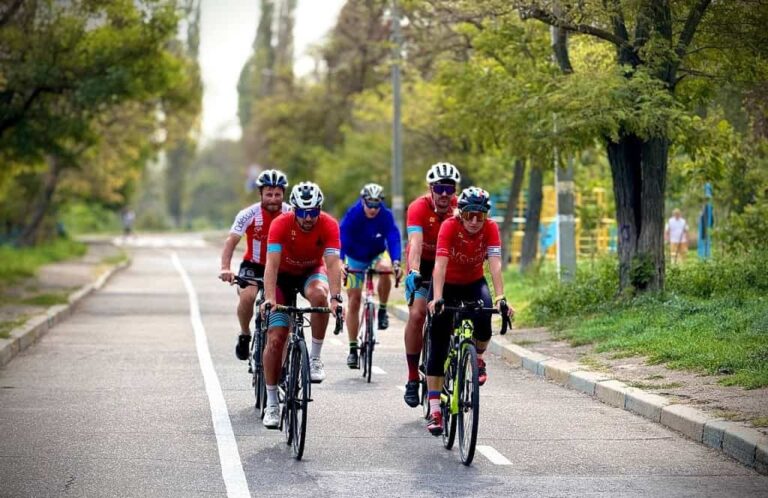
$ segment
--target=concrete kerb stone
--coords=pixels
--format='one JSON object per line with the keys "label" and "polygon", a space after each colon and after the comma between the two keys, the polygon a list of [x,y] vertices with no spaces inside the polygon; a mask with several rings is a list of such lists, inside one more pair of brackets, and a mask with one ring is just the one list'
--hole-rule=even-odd
{"label": "concrete kerb stone", "polygon": [[544,377],[564,386],[568,386],[571,373],[580,369],[579,365],[575,363],[562,360],[556,358],[552,358],[541,362],[544,370]]}
{"label": "concrete kerb stone", "polygon": [[722,450],[722,445],[724,433],[728,430],[728,428],[735,424],[722,420],[712,420],[706,422],[703,429],[702,440],[703,443],[708,446],[715,449]]}
{"label": "concrete kerb stone", "polygon": [[527,370],[539,376],[544,376],[544,366],[543,362],[551,358],[551,357],[539,353],[528,351],[526,349],[526,354],[522,358],[522,367]]}
{"label": "concrete kerb stone", "polygon": [[627,386],[623,383],[616,380],[608,380],[606,381],[598,382],[595,387],[595,396],[600,400],[609,405],[620,408],[625,409],[625,405]]}
{"label": "concrete kerb stone", "polygon": [[597,383],[609,380],[613,380],[611,376],[601,373],[581,370],[577,370],[570,373],[567,386],[573,389],[582,392],[591,396],[595,396]]}
{"label": "concrete kerb stone", "polygon": [[755,468],[759,473],[763,474],[768,475],[768,438],[764,436],[759,439],[756,449],[755,462]]}
{"label": "concrete kerb stone", "polygon": [[660,423],[683,434],[689,438],[697,442],[703,442],[704,424],[715,419],[692,407],[685,405],[670,405],[663,408],[661,414]]}
{"label": "concrete kerb stone", "polygon": [[734,424],[723,433],[722,451],[744,464],[751,467],[755,467],[756,454],[757,448],[757,442],[760,435],[757,431]]}
{"label": "concrete kerb stone", "polygon": [[625,392],[625,409],[631,411],[657,423],[660,422],[662,409],[670,404],[669,400],[661,396],[649,393],[636,388],[628,387]]}
{"label": "concrete kerb stone", "polygon": [[99,288],[105,284],[109,278],[117,272],[129,266],[130,261],[125,261],[109,269],[100,276],[95,284],[91,283],[85,285],[73,293],[68,298],[68,304],[56,305],[47,309],[45,313],[33,317],[22,325],[11,330],[9,339],[0,339],[0,367],[9,363],[17,354],[33,344],[38,340],[49,330],[72,314],[76,305],[94,290]]}

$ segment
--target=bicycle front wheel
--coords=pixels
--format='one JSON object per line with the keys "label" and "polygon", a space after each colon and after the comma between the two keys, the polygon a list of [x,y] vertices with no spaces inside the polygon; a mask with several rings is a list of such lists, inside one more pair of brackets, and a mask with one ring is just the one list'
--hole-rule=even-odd
{"label": "bicycle front wheel", "polygon": [[366,304],[366,327],[364,345],[364,352],[363,365],[364,372],[363,374],[369,384],[371,382],[372,370],[372,362],[373,352],[375,344],[374,331],[375,311],[373,303]]}
{"label": "bicycle front wheel", "polygon": [[255,398],[255,408],[261,419],[263,419],[266,403],[266,387],[263,366],[263,355],[264,345],[266,338],[263,332],[257,328],[255,332],[254,345],[252,356],[253,383]]}
{"label": "bicycle front wheel", "polygon": [[464,465],[470,465],[474,457],[477,438],[479,419],[479,387],[477,355],[475,345],[466,342],[462,347],[462,351],[458,381],[454,394],[459,396],[458,423],[459,445],[461,460]]}
{"label": "bicycle front wheel", "polygon": [[423,337],[421,359],[419,370],[422,412],[424,419],[428,420],[430,416],[430,410],[428,398],[428,389],[426,377],[426,369],[428,356],[428,352],[430,348],[430,342],[427,323],[425,322],[423,329]]}
{"label": "bicycle front wheel", "polygon": [[304,453],[307,419],[307,410],[310,397],[311,384],[308,353],[305,342],[300,339],[293,351],[293,358],[291,364],[291,383],[290,392],[292,396],[289,413],[289,421],[291,428],[293,453],[297,461],[301,459]]}
{"label": "bicycle front wheel", "polygon": [[457,427],[457,414],[453,413],[451,409],[451,401],[454,396],[458,396],[455,380],[455,360],[451,360],[451,364],[445,373],[442,393],[444,400],[441,400],[441,408],[443,419],[444,429],[442,439],[444,447],[449,450],[452,449],[455,439]]}

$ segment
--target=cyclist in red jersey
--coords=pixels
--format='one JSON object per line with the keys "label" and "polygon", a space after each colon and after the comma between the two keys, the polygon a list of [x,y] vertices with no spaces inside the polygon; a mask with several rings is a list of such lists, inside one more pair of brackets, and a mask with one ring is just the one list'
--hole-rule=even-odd
{"label": "cyclist in red jersey", "polygon": [[407,227],[408,241],[406,249],[406,259],[409,272],[405,280],[406,298],[409,303],[409,317],[405,329],[405,346],[408,371],[408,378],[405,388],[404,400],[408,406],[415,407],[420,403],[418,364],[423,345],[422,330],[426,315],[426,301],[435,258],[435,251],[439,229],[442,222],[452,216],[456,205],[456,190],[461,179],[458,169],[450,163],[440,162],[431,166],[425,178],[431,192],[414,200],[409,206],[407,212]]}
{"label": "cyclist in red jersey", "polygon": [[[432,297],[428,305],[429,312],[434,315],[430,329],[430,349],[427,355],[427,370],[428,396],[431,414],[427,429],[434,435],[441,435],[443,427],[440,406],[440,394],[453,324],[451,313],[439,313],[443,303],[457,305],[459,301],[483,301],[483,307],[492,307],[492,301],[483,269],[484,260],[488,259],[495,297],[494,301],[500,312],[507,312],[511,317],[514,313],[513,308],[508,306],[504,297],[501,258],[501,241],[497,224],[487,218],[490,207],[490,197],[487,191],[476,187],[470,187],[462,191],[458,199],[459,214],[446,220],[439,229],[435,265],[432,277]],[[479,313],[474,316],[474,336],[478,358],[479,381],[482,386],[488,378],[483,356],[491,337],[491,315]]]}
{"label": "cyclist in red jersey", "polygon": [[[289,200],[294,211],[282,214],[272,224],[269,232],[267,248],[267,258],[264,277],[265,297],[262,310],[277,304],[289,304],[298,291],[309,301],[311,306],[322,307],[330,305],[335,309],[342,308],[341,286],[342,264],[340,257],[340,235],[338,222],[330,215],[322,211],[323,195],[318,185],[310,182],[303,182],[293,187]],[[267,343],[264,355],[264,365],[267,394],[267,403],[263,423],[267,428],[277,428],[279,421],[277,389],[285,344],[288,334],[289,318],[287,314],[272,311],[269,318]],[[320,383],[326,378],[320,355],[329,318],[327,314],[315,314],[311,316],[312,341],[310,351],[310,376],[313,383]]]}
{"label": "cyclist in red jersey", "polygon": [[[224,282],[233,283],[234,273],[231,269],[231,260],[236,247],[242,237],[246,236],[247,246],[238,273],[241,278],[250,279],[263,277],[266,254],[267,237],[272,220],[282,212],[290,210],[290,206],[283,201],[288,182],[285,174],[279,170],[269,169],[261,172],[254,183],[260,194],[260,201],[240,211],[236,217],[225,242],[221,255],[221,263],[219,277]],[[257,289],[254,285],[238,290],[239,300],[237,314],[240,330],[235,350],[236,358],[247,361],[251,337],[250,324],[252,318]]]}

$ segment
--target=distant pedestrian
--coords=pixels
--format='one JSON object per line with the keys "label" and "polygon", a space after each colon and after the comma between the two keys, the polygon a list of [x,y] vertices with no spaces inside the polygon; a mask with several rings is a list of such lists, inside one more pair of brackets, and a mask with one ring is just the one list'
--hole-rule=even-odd
{"label": "distant pedestrian", "polygon": [[672,263],[683,262],[687,253],[688,235],[689,228],[685,220],[681,215],[681,211],[677,208],[673,210],[673,215],[668,221],[665,229],[664,240],[670,244],[670,254],[672,259]]}
{"label": "distant pedestrian", "polygon": [[133,225],[135,218],[135,214],[133,210],[129,209],[124,209],[122,213],[121,218],[123,229],[123,233],[125,237],[131,236],[133,229]]}

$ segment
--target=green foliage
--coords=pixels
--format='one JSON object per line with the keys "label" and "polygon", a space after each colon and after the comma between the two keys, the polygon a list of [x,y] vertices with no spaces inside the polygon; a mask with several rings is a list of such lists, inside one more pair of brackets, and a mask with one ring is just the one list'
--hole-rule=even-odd
{"label": "green foliage", "polygon": [[75,235],[93,233],[115,233],[121,230],[119,215],[114,211],[109,209],[98,203],[78,202],[75,202],[64,205],[60,213],[60,218],[68,233]]}
{"label": "green foliage", "polygon": [[15,248],[7,246],[0,246],[0,285],[14,282],[24,278],[34,276],[38,268],[45,264],[77,257],[84,255],[87,248],[85,244],[66,239],[58,239],[33,248]]}
{"label": "green foliage", "polygon": [[574,283],[551,282],[531,303],[529,313],[536,325],[550,325],[574,345],[595,344],[598,352],[613,351],[619,354],[647,356],[651,362],[665,364],[672,368],[682,368],[723,375],[722,383],[752,388],[768,386],[768,302],[764,296],[768,293],[768,279],[764,270],[768,261],[768,251],[754,251],[750,256],[709,261],[696,261],[686,265],[673,266],[667,274],[667,293],[620,300],[615,297],[615,278],[614,263],[604,260],[593,272],[579,272]]}

